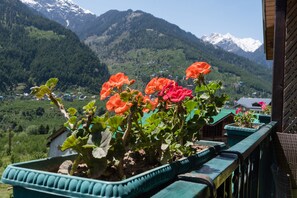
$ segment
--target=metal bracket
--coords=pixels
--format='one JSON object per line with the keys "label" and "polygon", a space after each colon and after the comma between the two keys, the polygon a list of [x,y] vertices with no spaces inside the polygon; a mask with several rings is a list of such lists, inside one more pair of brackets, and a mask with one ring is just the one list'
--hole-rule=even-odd
{"label": "metal bracket", "polygon": [[228,150],[224,150],[219,153],[221,154],[225,154],[223,153],[229,154],[233,154],[237,155],[238,158],[241,165],[245,164],[244,163],[244,159],[245,161],[244,157],[241,152],[237,151]]}
{"label": "metal bracket", "polygon": [[[234,176],[232,182],[233,180],[234,186],[234,192],[233,197],[238,197],[240,192],[240,196],[243,196],[243,191],[241,189],[244,182],[244,176],[243,176],[245,171],[244,160],[245,160],[244,157],[241,152],[237,151],[227,150],[223,150],[225,151],[221,151],[220,154],[234,154],[238,157],[240,165],[240,173],[237,171],[234,172]],[[238,185],[238,177],[241,177],[241,181],[239,189],[235,184],[237,183]],[[237,168],[236,170],[238,170]]]}

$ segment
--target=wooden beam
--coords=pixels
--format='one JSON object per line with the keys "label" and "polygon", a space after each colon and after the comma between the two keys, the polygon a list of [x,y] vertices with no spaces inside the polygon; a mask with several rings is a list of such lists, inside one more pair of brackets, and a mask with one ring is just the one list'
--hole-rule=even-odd
{"label": "wooden beam", "polygon": [[283,114],[283,105],[284,101],[283,97],[284,93],[284,77],[285,55],[285,50],[286,28],[286,7],[287,3],[286,0],[275,0],[275,12],[274,45],[274,49],[273,56],[274,54],[273,73],[273,79],[272,102],[272,120],[278,122],[277,131],[282,131],[283,127],[282,128],[283,122],[282,124]]}

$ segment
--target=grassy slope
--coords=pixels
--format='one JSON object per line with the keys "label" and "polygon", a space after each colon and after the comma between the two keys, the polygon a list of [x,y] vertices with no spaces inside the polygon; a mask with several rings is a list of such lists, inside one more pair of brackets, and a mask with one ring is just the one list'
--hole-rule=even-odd
{"label": "grassy slope", "polygon": [[[48,149],[46,146],[47,138],[51,134],[35,135],[31,134],[26,131],[27,128],[33,125],[39,126],[42,122],[43,125],[49,125],[50,133],[54,128],[58,129],[65,121],[56,108],[48,101],[18,100],[15,100],[0,102],[0,172],[0,178],[6,166],[12,163],[25,161],[47,157]],[[23,132],[11,132],[12,136],[11,141],[11,148],[9,153],[9,133],[7,128],[11,126],[11,121],[23,126]],[[73,107],[80,109],[90,101],[90,99],[83,101],[76,100],[73,102],[64,102],[66,108]],[[9,186],[0,184],[0,197],[9,197],[11,190],[6,191]],[[42,107],[45,111],[42,116],[36,116],[35,114],[37,107]],[[22,112],[30,112],[25,114],[25,117]],[[103,104],[98,102],[98,106]]]}

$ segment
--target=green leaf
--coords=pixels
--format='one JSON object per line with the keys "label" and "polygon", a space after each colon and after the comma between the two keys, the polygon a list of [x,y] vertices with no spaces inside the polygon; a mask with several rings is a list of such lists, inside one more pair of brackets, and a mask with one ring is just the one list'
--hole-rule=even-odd
{"label": "green leaf", "polygon": [[75,124],[77,120],[77,117],[75,116],[73,116],[69,118],[68,121],[70,124]]}
{"label": "green leaf", "polygon": [[93,157],[99,159],[107,156],[107,152],[102,148],[101,147],[97,147],[93,149],[92,153]]}
{"label": "green leaf", "polygon": [[61,146],[61,151],[64,151],[71,148],[78,146],[78,145],[80,141],[81,140],[77,139],[75,135],[73,134],[68,137],[67,138],[63,143]]}
{"label": "green leaf", "polygon": [[112,138],[112,136],[111,132],[107,129],[105,131],[101,132],[92,133],[89,138],[88,143],[89,144],[97,146],[97,147],[93,149],[92,153],[93,157],[99,159],[105,157],[106,157],[107,154],[110,147],[110,142]]}
{"label": "green leaf", "polygon": [[122,92],[120,95],[121,100],[125,101],[126,103],[128,101],[131,94],[130,94],[126,92]]}
{"label": "green leaf", "polygon": [[88,144],[81,146],[86,149],[91,149],[98,148],[94,145]]}
{"label": "green leaf", "polygon": [[89,111],[94,110],[95,106],[95,102],[97,101],[93,100],[91,101],[86,105],[82,108],[86,111]]}
{"label": "green leaf", "polygon": [[185,102],[185,105],[187,112],[190,112],[195,109],[195,108],[197,104],[198,103],[192,100],[189,100]]}
{"label": "green leaf", "polygon": [[187,147],[194,145],[194,143],[189,141],[188,140],[184,146]]}
{"label": "green leaf", "polygon": [[42,98],[47,94],[51,93],[51,92],[47,86],[43,85],[41,86],[40,86],[38,90],[35,94],[36,97],[38,98]]}
{"label": "green leaf", "polygon": [[196,93],[203,92],[207,91],[207,87],[204,85],[200,85],[202,86],[197,86],[195,87],[195,91]]}
{"label": "green leaf", "polygon": [[161,146],[161,150],[164,151],[168,149],[169,145],[167,144],[162,144]]}
{"label": "green leaf", "polygon": [[118,128],[122,123],[125,118],[121,116],[116,116],[118,115],[111,117],[108,121],[108,126],[110,126],[112,130],[114,130],[118,129]]}
{"label": "green leaf", "polygon": [[30,94],[34,95],[38,92],[40,88],[37,86],[33,87],[30,88],[31,92]]}
{"label": "green leaf", "polygon": [[72,116],[74,116],[77,112],[77,110],[75,108],[71,107],[72,108],[68,108],[67,112]]}
{"label": "green leaf", "polygon": [[51,78],[46,82],[45,86],[46,86],[51,90],[53,90],[55,86],[56,86],[58,82],[58,78]]}
{"label": "green leaf", "polygon": [[206,100],[210,99],[210,96],[207,94],[205,93],[201,95],[200,98],[204,100]]}
{"label": "green leaf", "polygon": [[102,130],[106,128],[107,127],[106,122],[108,121],[108,117],[107,116],[103,116],[99,117],[100,116],[95,116],[93,119],[92,124],[93,122],[94,126],[97,124],[99,124],[101,126]]}
{"label": "green leaf", "polygon": [[100,123],[95,123],[97,124],[93,124],[90,130],[92,134],[93,133],[100,132],[104,130],[106,127],[102,126],[102,124]]}

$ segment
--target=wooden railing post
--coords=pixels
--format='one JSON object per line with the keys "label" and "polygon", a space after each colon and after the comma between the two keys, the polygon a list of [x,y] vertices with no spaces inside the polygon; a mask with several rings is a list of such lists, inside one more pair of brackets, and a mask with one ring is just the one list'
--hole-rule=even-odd
{"label": "wooden railing post", "polygon": [[272,120],[278,122],[277,131],[282,131],[283,111],[284,97],[283,99],[284,93],[284,76],[285,54],[285,50],[286,28],[286,0],[276,0],[275,3],[276,8],[275,9],[275,15],[274,38],[274,50],[273,54],[274,58],[273,67],[273,79],[272,102]]}

